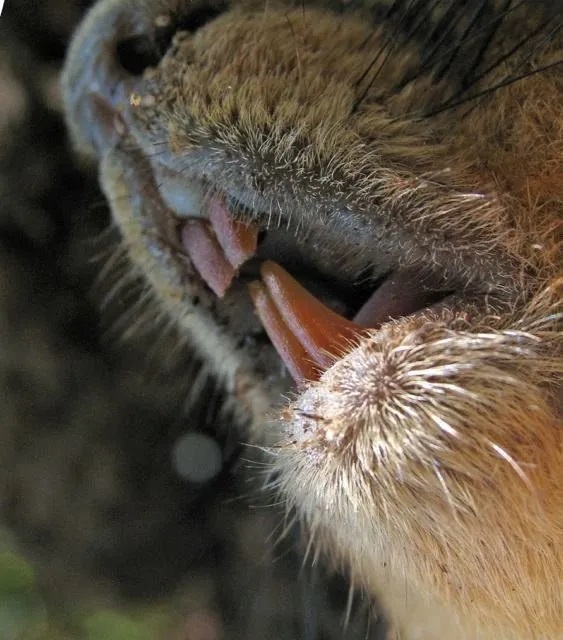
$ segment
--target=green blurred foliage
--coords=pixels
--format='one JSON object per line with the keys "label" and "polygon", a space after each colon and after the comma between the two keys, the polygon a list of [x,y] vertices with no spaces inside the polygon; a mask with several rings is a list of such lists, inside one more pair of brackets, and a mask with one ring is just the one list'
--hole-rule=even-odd
{"label": "green blurred foliage", "polygon": [[56,619],[50,616],[38,586],[36,573],[32,565],[12,548],[0,531],[0,640],[160,640],[169,635],[170,629],[177,615],[174,611],[157,605],[133,612],[121,612],[109,609],[78,611],[74,612],[71,618],[62,616]]}
{"label": "green blurred foliage", "polygon": [[42,625],[46,617],[45,607],[37,591],[36,576],[34,569],[26,560],[14,552],[10,551],[2,551],[0,555],[0,637],[4,640],[18,640],[24,637],[28,629]]}
{"label": "green blurred foliage", "polygon": [[83,626],[85,634],[85,640],[155,640],[154,634],[149,631],[145,625],[141,622],[136,621],[125,615],[112,611],[101,611],[89,616],[84,620]]}
{"label": "green blurred foliage", "polygon": [[5,595],[10,594],[22,594],[29,593],[35,589],[36,583],[36,576],[33,567],[25,560],[20,556],[13,552],[5,551],[0,554],[0,598]]}

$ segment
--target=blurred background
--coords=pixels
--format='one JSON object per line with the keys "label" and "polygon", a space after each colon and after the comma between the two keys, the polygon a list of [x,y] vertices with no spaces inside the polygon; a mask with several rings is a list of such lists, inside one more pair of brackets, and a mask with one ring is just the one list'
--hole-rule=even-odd
{"label": "blurred background", "polygon": [[58,79],[69,36],[91,2],[84,0],[7,0],[0,21],[0,640],[175,640],[380,638],[384,630],[382,623],[368,622],[368,611],[360,596],[353,596],[347,623],[348,587],[344,580],[303,564],[298,530],[280,539],[284,515],[258,490],[262,469],[255,453],[240,444],[241,434],[232,429],[217,390],[173,331],[149,322],[132,332],[143,312],[139,287],[134,281],[114,292],[126,265],[116,257],[117,238],[92,168],[84,166],[71,153],[62,118]]}

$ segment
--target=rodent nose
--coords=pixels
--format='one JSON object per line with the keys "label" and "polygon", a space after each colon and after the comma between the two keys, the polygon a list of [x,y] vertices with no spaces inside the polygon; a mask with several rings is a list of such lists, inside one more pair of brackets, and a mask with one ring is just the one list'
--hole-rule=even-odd
{"label": "rodent nose", "polygon": [[95,4],[75,35],[68,52],[62,79],[63,94],[68,127],[78,149],[89,155],[99,155],[115,138],[116,133],[114,125],[115,116],[124,109],[124,97],[135,91],[145,70],[158,64],[168,50],[174,35],[179,31],[195,32],[213,20],[226,10],[227,4],[222,0],[204,4],[187,0],[155,0],[150,3],[144,2],[134,3],[117,0],[107,0]]}
{"label": "rodent nose", "polygon": [[191,4],[186,3],[186,9],[170,14],[157,15],[152,22],[152,29],[145,32],[121,39],[117,44],[116,49],[117,58],[122,69],[134,76],[140,75],[148,68],[157,65],[168,50],[174,34],[180,31],[194,33],[212,21],[227,9],[225,2],[198,6],[195,2]]}
{"label": "rodent nose", "polygon": [[116,0],[107,0],[94,5],[75,34],[68,51],[61,80],[67,123],[73,141],[80,151],[88,155],[100,155],[110,142],[113,130],[112,121],[124,92],[124,83],[132,78],[119,62],[116,52],[117,43],[130,36],[137,29],[135,17],[130,10],[132,4],[121,3]]}

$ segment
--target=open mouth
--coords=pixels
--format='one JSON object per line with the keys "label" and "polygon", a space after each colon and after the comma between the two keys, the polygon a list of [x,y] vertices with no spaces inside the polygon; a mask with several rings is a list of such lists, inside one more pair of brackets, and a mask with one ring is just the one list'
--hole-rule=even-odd
{"label": "open mouth", "polygon": [[[274,349],[297,385],[319,379],[324,371],[353,348],[363,335],[389,321],[450,307],[459,299],[469,301],[469,292],[452,286],[452,282],[433,273],[350,257],[350,246],[340,252],[335,230],[308,226],[288,215],[278,215],[245,206],[214,183],[209,176],[192,169],[184,175],[170,169],[166,162],[148,157],[141,149],[145,146],[109,106],[106,123],[112,130],[103,135],[114,140],[113,149],[120,149],[121,165],[136,199],[144,199],[143,207],[160,239],[172,254],[179,270],[198,280],[197,290],[205,289],[205,295],[212,297],[217,322],[229,331],[229,320],[221,317],[224,307],[239,306],[238,317],[253,310]],[[240,326],[235,332],[240,340]]]}
{"label": "open mouth", "polygon": [[[326,210],[308,220],[293,214],[286,202],[275,211],[262,207],[260,197],[238,186],[231,191],[229,181],[217,181],[203,150],[196,150],[195,160],[188,155],[180,161],[167,150],[150,155],[151,144],[138,132],[132,121],[102,99],[105,111],[97,120],[106,124],[101,133],[104,147],[119,155],[120,172],[128,184],[128,197],[136,201],[131,207],[141,212],[142,226],[151,227],[176,265],[175,270],[190,282],[190,297],[203,301],[220,331],[231,337],[236,349],[243,347],[260,377],[277,377],[272,351],[261,347],[270,343],[297,385],[319,379],[323,372],[357,345],[363,335],[380,329],[383,324],[407,317],[435,314],[445,311],[467,317],[467,310],[483,304],[482,282],[466,283],[454,272],[435,266],[413,268],[396,259],[401,243],[395,243],[395,255],[380,246],[394,241],[355,227],[353,214],[326,215]],[[152,241],[149,233],[143,239],[150,254],[158,254],[161,250],[148,246]],[[418,239],[409,236],[410,245],[416,247]],[[187,168],[181,172],[176,167],[179,162]],[[263,345],[252,351],[252,343]]]}
{"label": "open mouth", "polygon": [[[452,173],[441,156],[434,167],[431,148],[422,168],[388,152],[384,136],[366,145],[352,127],[331,152],[317,158],[315,152],[329,129],[314,125],[312,140],[289,128],[283,154],[279,157],[277,132],[266,131],[266,147],[258,131],[250,142],[240,132],[239,112],[225,108],[225,121],[199,117],[173,93],[170,105],[162,88],[191,77],[192,40],[179,36],[174,46],[139,69],[129,68],[117,54],[124,47],[99,36],[92,61],[77,49],[67,77],[67,109],[77,137],[101,159],[103,184],[133,260],[173,316],[177,316],[204,355],[234,388],[239,369],[255,382],[267,379],[273,389],[288,371],[297,384],[315,379],[356,345],[363,335],[406,317],[446,313],[463,316],[478,311],[510,290],[515,267],[495,222],[489,225],[487,211],[496,207],[494,199],[474,188],[474,183],[447,177]],[[116,25],[110,10],[103,18],[120,40],[128,33],[128,18]],[[116,169],[108,179],[103,177],[108,157]],[[224,102],[229,105],[231,87],[225,87]],[[412,137],[426,149],[426,138]],[[198,109],[208,110],[201,94]],[[173,295],[169,295],[171,278],[175,279]]]}
{"label": "open mouth", "polygon": [[234,199],[214,190],[207,190],[193,181],[178,189],[165,181],[158,187],[164,201],[176,210],[170,209],[157,222],[161,231],[180,254],[186,256],[204,284],[218,299],[222,299],[235,283],[245,285],[238,295],[249,295],[255,311],[265,331],[287,369],[297,384],[315,380],[339,357],[349,350],[367,330],[379,328],[384,322],[435,308],[453,292],[434,288],[411,272],[397,270],[375,275],[368,270],[352,280],[342,277],[337,257],[332,264],[324,249],[319,251],[313,236],[295,229],[280,227],[279,222],[241,206]]}
{"label": "open mouth", "polygon": [[[248,280],[248,290],[256,311],[266,332],[282,360],[297,383],[314,380],[369,328],[376,329],[386,320],[414,313],[434,303],[446,294],[420,289],[408,274],[390,274],[367,295],[365,286],[358,285],[345,288],[336,279],[317,272],[316,285],[331,299],[333,307],[339,304],[342,309],[340,313],[311,293],[283,265],[283,252],[280,260],[265,241],[268,235],[285,235],[277,231],[264,231],[259,245],[260,227],[255,224],[236,221],[224,198],[215,195],[205,203],[209,219],[189,218],[181,227],[181,244],[203,280],[217,296],[222,297],[235,278]],[[287,265],[288,269],[298,264],[296,271],[315,273],[314,268],[295,244],[297,257]],[[257,257],[260,263],[254,279]]]}
{"label": "open mouth", "polygon": [[[95,14],[73,45],[65,77],[67,118],[77,142],[100,161],[103,185],[132,262],[170,319],[174,320],[229,393],[247,399],[255,420],[287,390],[288,372],[297,383],[316,380],[368,334],[376,341],[396,324],[407,333],[429,319],[445,326],[473,330],[529,296],[528,273],[512,234],[511,212],[482,174],[489,171],[457,150],[457,131],[444,130],[440,121],[422,127],[412,118],[396,116],[382,76],[381,93],[357,112],[348,71],[334,78],[329,63],[338,48],[319,46],[313,20],[304,20],[310,40],[305,48],[322,73],[302,76],[300,59],[280,67],[276,57],[291,23],[282,12],[276,17],[276,33],[257,27],[260,43],[243,41],[255,14],[242,12],[231,29],[217,24],[197,33],[199,18],[190,26],[182,22],[172,41],[160,47],[157,24],[174,24],[154,14],[107,3],[107,11]],[[350,70],[364,62],[364,45],[348,49],[348,44],[366,43],[363,26],[351,18],[349,31],[334,17],[334,36],[350,54]],[[142,44],[158,44],[153,55],[144,56]],[[313,102],[321,95],[326,113]],[[268,59],[255,59],[253,47]],[[223,68],[232,85],[216,71]],[[88,29],[97,34],[90,44]]]}
{"label": "open mouth", "polygon": [[[396,221],[392,224],[346,207],[341,209],[312,198],[300,201],[295,196],[280,197],[275,184],[266,187],[263,193],[250,184],[251,167],[234,174],[224,169],[232,160],[202,146],[194,146],[180,157],[169,145],[155,148],[153,139],[138,127],[134,113],[141,96],[122,83],[114,89],[111,99],[91,89],[80,105],[88,119],[98,122],[93,142],[102,155],[118,155],[123,180],[128,183],[127,198],[132,199],[131,210],[142,211],[141,227],[151,227],[176,264],[175,271],[185,275],[191,286],[187,296],[204,299],[210,315],[202,323],[215,320],[220,332],[233,338],[225,353],[243,347],[261,377],[276,376],[272,350],[250,349],[252,341],[264,344],[264,332],[296,384],[317,380],[335,361],[350,351],[367,332],[377,330],[385,323],[411,316],[445,311],[466,314],[467,309],[477,307],[495,287],[483,267],[495,260],[490,252],[485,260],[473,258],[471,248],[457,254],[446,242],[419,236]],[[155,256],[160,250],[147,245],[148,252]],[[115,201],[114,187],[109,187],[108,196]],[[143,243],[150,244],[150,234],[144,234]],[[129,224],[127,218],[120,223],[123,229]]]}

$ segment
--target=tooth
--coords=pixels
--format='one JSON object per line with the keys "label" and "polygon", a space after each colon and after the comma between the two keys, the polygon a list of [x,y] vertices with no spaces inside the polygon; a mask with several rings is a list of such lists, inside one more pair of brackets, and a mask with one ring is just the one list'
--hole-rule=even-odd
{"label": "tooth", "polygon": [[284,322],[308,354],[310,359],[323,371],[334,361],[334,355],[339,355],[346,346],[355,342],[362,331],[361,327],[329,309],[305,289],[277,263],[266,260],[261,267],[262,279]]}
{"label": "tooth", "polygon": [[257,313],[270,339],[287,368],[297,384],[318,379],[320,370],[315,366],[307,352],[282,317],[267,288],[259,280],[249,283],[248,288]]}
{"label": "tooth", "polygon": [[227,258],[235,269],[242,265],[247,260],[255,254],[257,246],[258,227],[240,222],[234,220],[228,208],[224,199],[219,197],[213,197],[209,204],[209,218],[218,240],[224,251]]}
{"label": "tooth", "polygon": [[391,274],[374,292],[354,317],[354,322],[363,327],[377,328],[383,323],[393,318],[397,318],[409,315],[423,308],[436,296],[436,292],[430,291],[421,287],[419,278],[409,272],[402,272],[398,271]]}
{"label": "tooth", "polygon": [[211,289],[221,299],[235,275],[235,270],[225,257],[223,250],[206,222],[198,219],[191,219],[186,222],[182,229],[182,243],[196,270]]}

